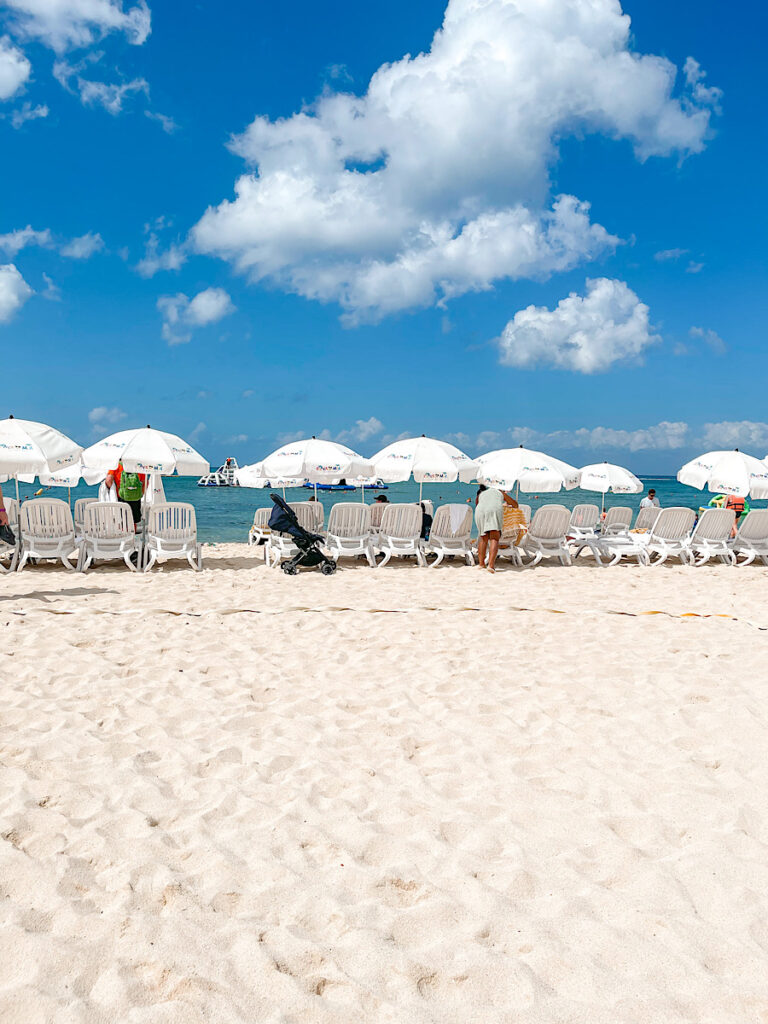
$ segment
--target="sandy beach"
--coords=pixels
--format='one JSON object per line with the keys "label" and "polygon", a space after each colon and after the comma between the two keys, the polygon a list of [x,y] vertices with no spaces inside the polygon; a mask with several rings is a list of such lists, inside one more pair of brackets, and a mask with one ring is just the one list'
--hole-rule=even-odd
{"label": "sandy beach", "polygon": [[170,563],[146,577],[108,566],[83,576],[42,566],[0,579],[0,619],[4,632],[0,702],[0,1019],[5,1024],[381,1024],[744,1024],[768,1020],[768,856],[767,569],[546,566],[495,575],[453,564],[431,572],[406,564],[375,571],[355,562],[329,579],[311,571],[293,579],[267,569],[244,544],[207,547],[203,573]]}

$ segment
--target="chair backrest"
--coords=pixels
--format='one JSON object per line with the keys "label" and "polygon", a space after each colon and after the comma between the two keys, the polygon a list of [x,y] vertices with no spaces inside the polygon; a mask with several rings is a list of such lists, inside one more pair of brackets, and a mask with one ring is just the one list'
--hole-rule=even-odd
{"label": "chair backrest", "polygon": [[750,511],[741,521],[738,531],[737,536],[739,540],[754,541],[768,541],[768,509],[756,509]]}
{"label": "chair backrest", "polygon": [[632,521],[633,511],[631,507],[613,506],[606,511],[606,516],[603,522],[603,528],[622,526],[630,526]]}
{"label": "chair backrest", "polygon": [[434,506],[432,501],[428,499],[422,499],[420,503],[423,507],[427,515],[434,517]]}
{"label": "chair backrest", "polygon": [[65,538],[74,533],[74,523],[69,505],[63,499],[33,499],[23,502],[21,510],[21,533],[37,538],[46,539]]}
{"label": "chair backrest", "polygon": [[74,504],[74,522],[77,527],[83,527],[85,510],[89,504],[98,502],[98,498],[95,497],[77,498]]}
{"label": "chair backrest", "polygon": [[562,505],[548,504],[540,507],[535,513],[529,529],[529,536],[543,540],[564,537],[567,533],[570,521],[570,511]]}
{"label": "chair backrest", "polygon": [[89,501],[84,511],[83,532],[85,536],[89,538],[114,539],[132,536],[135,532],[133,519],[130,507],[125,503],[102,503]]}
{"label": "chair backrest", "polygon": [[322,529],[324,520],[324,507],[320,501],[313,501],[308,503],[311,507],[314,518],[314,529],[318,530]]}
{"label": "chair backrest", "polygon": [[256,509],[253,520],[253,527],[267,527],[272,509],[267,507]]}
{"label": "chair backrest", "polygon": [[10,527],[16,527],[18,524],[18,506],[15,498],[4,497],[4,505],[9,521]]}
{"label": "chair backrest", "polygon": [[381,525],[385,509],[388,507],[388,503],[379,502],[375,502],[370,506],[371,514],[371,525],[372,529],[379,529]]}
{"label": "chair backrest", "polygon": [[395,504],[391,503],[386,505],[381,524],[381,534],[397,539],[417,539],[421,535],[422,509],[418,504]]}
{"label": "chair backrest", "polygon": [[688,536],[694,524],[696,514],[692,509],[684,507],[673,507],[662,509],[656,519],[650,531],[651,540],[679,541]]}
{"label": "chair backrest", "polygon": [[503,513],[502,538],[507,539],[515,536],[517,544],[517,538],[521,538],[528,525],[523,509],[504,504]]}
{"label": "chair backrest", "polygon": [[371,506],[360,503],[344,502],[335,504],[330,510],[328,525],[328,534],[339,538],[351,538],[366,537],[371,531]]}
{"label": "chair backrest", "polygon": [[600,509],[597,505],[591,504],[581,504],[576,506],[572,509],[569,525],[570,528],[589,529],[593,529],[598,525],[600,518]]}
{"label": "chair backrest", "polygon": [[313,533],[317,530],[316,514],[313,509],[314,502],[304,501],[306,502],[294,502],[288,504],[294,512],[300,525],[304,530]]}
{"label": "chair backrest", "polygon": [[197,535],[195,507],[191,504],[180,502],[154,504],[149,511],[148,530],[149,535],[168,541],[185,541],[193,538]]}
{"label": "chair backrest", "polygon": [[702,513],[696,526],[691,541],[709,541],[713,542],[724,541],[730,537],[735,521],[735,513],[732,509],[716,508],[710,508]]}
{"label": "chair backrest", "polygon": [[447,504],[439,507],[434,516],[430,532],[430,540],[462,540],[471,536],[473,517],[471,506],[456,504]]}
{"label": "chair backrest", "polygon": [[519,508],[523,513],[525,517],[526,524],[530,524],[532,516],[532,506],[528,504],[519,504]]}
{"label": "chair backrest", "polygon": [[644,529],[649,530],[654,524],[662,509],[655,507],[644,507],[639,510],[635,525],[635,529]]}

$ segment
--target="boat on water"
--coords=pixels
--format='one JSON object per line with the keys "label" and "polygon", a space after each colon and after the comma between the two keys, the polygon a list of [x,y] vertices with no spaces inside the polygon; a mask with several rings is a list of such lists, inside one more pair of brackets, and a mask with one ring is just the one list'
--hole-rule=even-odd
{"label": "boat on water", "polygon": [[235,458],[227,458],[224,464],[215,471],[204,475],[198,480],[197,485],[203,487],[236,487],[240,485],[234,476],[239,467]]}
{"label": "boat on water", "polygon": [[353,491],[362,487],[372,490],[384,490],[388,489],[388,485],[384,484],[381,479],[356,479],[350,483],[345,480],[341,480],[334,483],[324,483],[314,484],[307,482],[302,485],[308,489],[322,491]]}

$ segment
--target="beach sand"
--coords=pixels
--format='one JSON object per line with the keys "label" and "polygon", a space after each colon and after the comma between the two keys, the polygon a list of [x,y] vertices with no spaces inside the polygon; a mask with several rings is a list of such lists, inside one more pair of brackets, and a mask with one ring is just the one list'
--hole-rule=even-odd
{"label": "beach sand", "polygon": [[253,548],[222,544],[207,549],[203,574],[171,562],[145,578],[111,566],[80,575],[42,566],[0,579],[0,621],[4,636],[0,693],[0,1014],[2,1024],[279,1024],[678,1024],[757,1024],[768,1021],[768,568],[549,567],[488,573],[454,564],[432,571],[404,563],[376,572],[356,562],[330,579],[312,571],[294,579],[263,568]]}

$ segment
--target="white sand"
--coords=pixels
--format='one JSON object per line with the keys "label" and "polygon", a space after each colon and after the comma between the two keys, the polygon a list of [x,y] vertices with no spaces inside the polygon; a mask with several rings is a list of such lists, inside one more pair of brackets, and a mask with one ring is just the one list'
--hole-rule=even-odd
{"label": "white sand", "polygon": [[[678,1024],[757,1024],[768,1020],[768,569],[541,568],[495,575],[451,564],[432,573],[407,564],[375,572],[357,564],[329,579],[315,572],[293,579],[264,569],[244,545],[211,548],[200,576],[180,564],[141,578],[109,567],[81,576],[39,566],[0,580],[0,618],[4,639],[0,693],[0,1000],[1,1024],[197,1024],[422,1024]],[[740,619],[613,615],[649,611],[724,613]]]}

